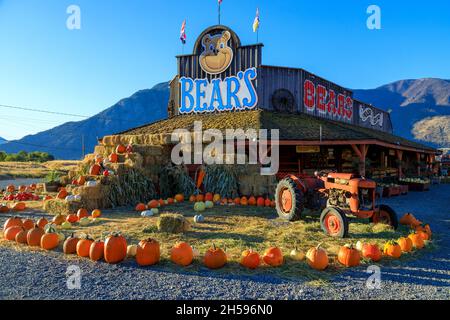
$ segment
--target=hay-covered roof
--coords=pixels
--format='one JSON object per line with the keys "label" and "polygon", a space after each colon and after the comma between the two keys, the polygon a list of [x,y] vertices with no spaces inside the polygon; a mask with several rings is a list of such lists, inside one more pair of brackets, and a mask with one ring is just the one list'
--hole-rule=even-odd
{"label": "hay-covered roof", "polygon": [[229,112],[209,114],[201,114],[181,115],[120,133],[129,135],[169,133],[177,129],[182,129],[193,130],[194,121],[202,121],[202,126],[203,130],[210,129],[217,129],[221,130],[230,129],[237,129],[241,128],[245,130],[250,128],[255,129],[279,129],[280,136],[280,140],[316,141],[320,140],[320,128],[322,125],[322,141],[329,141],[362,140],[378,140],[382,142],[429,151],[437,151],[428,146],[387,133],[375,130],[329,120],[314,117],[304,114],[292,114],[280,113],[262,110],[252,110],[254,111],[233,112]]}

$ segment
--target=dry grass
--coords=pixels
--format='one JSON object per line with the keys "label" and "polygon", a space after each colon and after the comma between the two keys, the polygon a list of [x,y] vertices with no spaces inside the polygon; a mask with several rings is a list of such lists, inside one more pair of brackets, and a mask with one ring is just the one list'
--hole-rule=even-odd
{"label": "dry grass", "polygon": [[65,172],[70,170],[75,169],[79,162],[80,161],[64,160],[56,160],[42,163],[34,162],[0,162],[0,179],[28,178],[41,178],[46,176],[50,172],[54,170]]}
{"label": "dry grass", "polygon": [[[101,238],[113,231],[121,231],[126,237],[129,244],[136,244],[139,240],[151,237],[156,239],[161,243],[162,251],[162,264],[175,270],[179,268],[169,262],[169,250],[178,241],[186,241],[203,253],[214,244],[225,249],[229,257],[229,263],[225,268],[218,270],[218,274],[273,274],[287,278],[303,278],[317,285],[323,285],[329,277],[343,270],[336,261],[336,256],[340,246],[350,242],[354,244],[358,241],[376,243],[382,246],[387,240],[396,239],[403,235],[407,234],[408,230],[404,228],[394,231],[387,225],[374,225],[362,220],[353,220],[350,226],[350,239],[336,239],[326,236],[322,231],[317,217],[306,215],[305,220],[291,223],[278,219],[274,209],[270,208],[227,206],[217,206],[205,212],[205,223],[195,224],[192,219],[195,214],[190,203],[184,203],[165,207],[160,210],[160,214],[169,213],[182,213],[192,224],[191,230],[183,234],[171,234],[158,232],[157,224],[158,216],[147,218],[141,217],[139,213],[122,209],[106,211],[99,220],[86,227],[74,226],[72,230],[63,231],[67,236],[72,232],[88,234],[97,239]],[[282,267],[276,268],[263,267],[255,271],[249,271],[239,265],[240,254],[244,249],[251,248],[261,253],[270,246],[276,246],[281,248],[287,257],[286,262]],[[320,243],[328,251],[331,262],[330,267],[324,272],[318,272],[311,269],[304,261],[300,262],[291,260],[288,256],[290,251],[295,248],[305,252]],[[196,262],[184,270],[195,272],[202,266],[200,257]],[[14,244],[1,240],[0,245],[19,247]],[[390,263],[389,259],[383,259],[382,263]],[[28,250],[27,247],[20,247],[20,250]]]}

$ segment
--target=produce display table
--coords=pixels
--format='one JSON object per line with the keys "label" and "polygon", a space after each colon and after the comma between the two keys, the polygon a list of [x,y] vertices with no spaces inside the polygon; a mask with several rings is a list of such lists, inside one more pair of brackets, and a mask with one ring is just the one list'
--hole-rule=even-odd
{"label": "produce display table", "polygon": [[409,191],[426,191],[430,190],[430,183],[422,183],[406,182],[400,181],[400,184],[408,186]]}

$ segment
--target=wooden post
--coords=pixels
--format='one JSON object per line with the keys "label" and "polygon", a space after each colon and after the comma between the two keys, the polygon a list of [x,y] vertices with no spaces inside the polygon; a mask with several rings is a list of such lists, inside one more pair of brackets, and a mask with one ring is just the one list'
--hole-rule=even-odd
{"label": "wooden post", "polygon": [[365,176],[366,173],[365,168],[365,161],[368,150],[368,145],[362,144],[360,145],[351,145],[353,149],[357,155],[359,159],[359,173],[361,176]]}
{"label": "wooden post", "polygon": [[417,172],[418,176],[421,176],[420,160],[420,153],[417,152],[416,154],[417,166]]}
{"label": "wooden post", "polygon": [[400,180],[403,176],[402,171],[402,162],[401,164],[403,157],[403,151],[401,150],[396,150],[396,154],[398,162],[398,176]]}

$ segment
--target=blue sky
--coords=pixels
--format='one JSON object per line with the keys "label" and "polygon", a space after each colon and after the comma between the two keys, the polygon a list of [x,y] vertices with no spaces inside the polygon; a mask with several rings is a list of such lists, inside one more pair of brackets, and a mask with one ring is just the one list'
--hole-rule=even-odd
{"label": "blue sky", "polygon": [[[174,56],[181,53],[179,31],[182,20],[186,18],[188,41],[185,51],[190,52],[197,35],[205,28],[217,22],[217,0],[39,0],[0,0],[0,104],[31,107],[76,114],[93,115],[137,91],[171,79],[177,70]],[[400,79],[430,77],[450,78],[450,0],[413,1],[399,0],[372,0],[320,1],[286,0],[282,1],[262,0],[222,0],[222,23],[236,30],[244,44],[254,43],[256,38],[251,29],[256,7],[260,8],[261,19],[260,40],[265,44],[263,64],[301,67],[346,87],[355,88],[371,88]],[[64,122],[80,120],[75,118],[4,109],[0,107],[0,136],[12,139],[47,129]],[[371,3],[381,7],[382,30],[369,30],[366,26],[366,9]],[[70,31],[66,28],[67,6],[75,4],[81,8],[81,30]]]}

